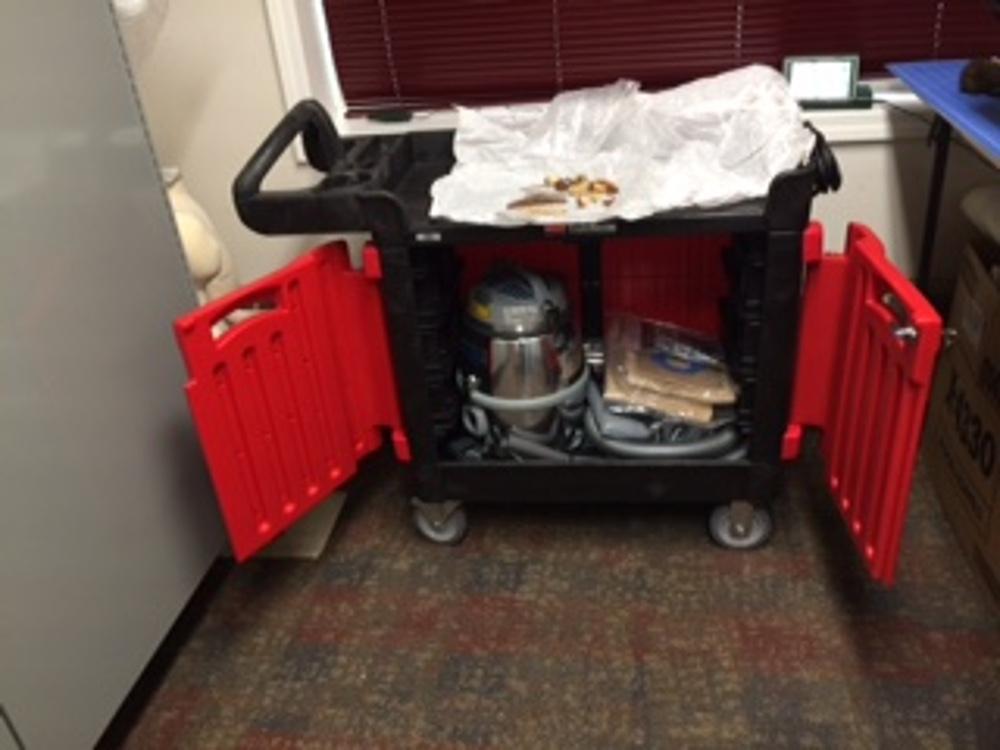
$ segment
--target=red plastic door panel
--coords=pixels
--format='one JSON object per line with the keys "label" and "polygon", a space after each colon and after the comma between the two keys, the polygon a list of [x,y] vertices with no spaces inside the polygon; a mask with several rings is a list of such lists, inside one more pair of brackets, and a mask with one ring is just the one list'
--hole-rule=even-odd
{"label": "red plastic door panel", "polygon": [[808,232],[806,257],[815,263],[807,280],[790,439],[794,443],[803,426],[816,426],[824,431],[822,444],[829,488],[872,577],[888,586],[894,582],[911,487],[942,330],[941,318],[910,282],[886,259],[883,245],[869,229],[860,225],[850,226],[844,254],[821,254],[822,235],[817,226]]}
{"label": "red plastic door panel", "polygon": [[377,249],[366,247],[364,271],[351,269],[346,244],[334,243],[309,252],[290,266],[175,321],[175,332],[190,377],[185,389],[237,560],[245,561],[356,474],[359,459],[381,446],[382,428],[389,428],[398,458],[408,461],[409,449],[401,422],[379,288],[380,268]]}

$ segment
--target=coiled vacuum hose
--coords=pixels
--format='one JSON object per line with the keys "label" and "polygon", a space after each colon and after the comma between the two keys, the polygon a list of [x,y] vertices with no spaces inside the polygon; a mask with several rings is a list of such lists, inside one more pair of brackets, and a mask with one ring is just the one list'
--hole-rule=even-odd
{"label": "coiled vacuum hose", "polygon": [[724,428],[704,438],[687,443],[673,444],[643,444],[608,439],[601,434],[593,414],[589,409],[584,416],[584,427],[589,438],[603,450],[612,455],[630,458],[710,458],[732,450],[738,441],[738,432],[732,427]]}
{"label": "coiled vacuum hose", "polygon": [[476,390],[471,390],[468,395],[470,400],[477,405],[490,410],[511,411],[529,411],[553,408],[565,402],[578,402],[590,380],[590,373],[588,365],[584,365],[580,375],[573,383],[562,389],[546,395],[537,397],[512,399],[496,397]]}
{"label": "coiled vacuum hose", "polygon": [[574,459],[570,454],[543,444],[538,443],[513,434],[507,437],[506,444],[508,448],[516,452],[530,457],[539,459],[569,462]]}
{"label": "coiled vacuum hose", "polygon": [[[650,443],[646,444],[607,438],[601,432],[591,406],[585,410],[583,419],[585,431],[594,444],[610,455],[629,458],[706,458],[717,457],[723,460],[738,460],[745,457],[745,446],[738,446],[739,436],[733,427],[724,428],[704,438],[685,443],[669,444]],[[500,398],[474,390],[469,392],[469,400],[479,407],[492,410],[523,411],[552,408],[568,402],[581,402],[584,391],[591,382],[589,368],[585,365],[577,380],[559,391],[540,397],[517,399]],[[572,456],[565,452],[511,434],[507,439],[508,447],[529,456],[542,459],[572,461]]]}
{"label": "coiled vacuum hose", "polygon": [[748,454],[748,448],[745,443],[738,446],[738,447],[719,457],[720,460],[729,461],[744,460]]}

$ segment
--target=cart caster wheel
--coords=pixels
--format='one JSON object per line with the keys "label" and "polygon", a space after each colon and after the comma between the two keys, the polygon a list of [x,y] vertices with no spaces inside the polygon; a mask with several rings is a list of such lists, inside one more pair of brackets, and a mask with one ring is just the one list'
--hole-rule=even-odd
{"label": "cart caster wheel", "polygon": [[468,523],[467,516],[463,508],[456,503],[423,503],[419,501],[413,501],[413,521],[418,532],[427,540],[437,544],[448,545],[456,545],[462,541],[468,530]]}
{"label": "cart caster wheel", "polygon": [[745,504],[743,508],[735,508],[736,503],[717,506],[711,514],[708,525],[709,533],[713,541],[724,548],[738,550],[753,549],[766,543],[772,534],[773,524],[770,512],[766,509]]}

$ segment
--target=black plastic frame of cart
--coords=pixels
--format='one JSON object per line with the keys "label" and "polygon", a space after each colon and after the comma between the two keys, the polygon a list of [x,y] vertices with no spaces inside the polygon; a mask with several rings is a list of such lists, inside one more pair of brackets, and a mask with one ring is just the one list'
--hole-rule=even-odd
{"label": "black plastic frame of cart", "polygon": [[[530,462],[441,460],[432,426],[432,410],[423,376],[425,368],[414,314],[420,305],[413,292],[410,244],[405,237],[399,242],[376,239],[382,254],[387,317],[404,420],[413,455],[413,495],[428,503],[454,499],[464,502],[547,502],[656,501],[720,503],[740,498],[764,504],[777,492],[780,473],[782,441],[788,421],[798,326],[803,226],[791,229],[766,229],[760,233],[764,252],[764,292],[762,296],[759,343],[747,376],[755,379],[748,455],[745,460],[639,460],[577,459],[571,462],[534,460]],[[580,244],[584,331],[600,318],[599,297],[593,290],[599,275],[600,244],[588,235]],[[596,265],[585,254],[598,252]],[[486,232],[480,241],[491,239]]]}
{"label": "black plastic frame of cart", "polygon": [[[322,107],[311,101],[298,104],[252,159],[234,185],[236,205],[244,224],[264,234],[305,234],[369,230],[381,254],[385,310],[403,417],[412,455],[408,490],[423,502],[693,502],[715,504],[738,500],[767,504],[780,488],[782,442],[788,422],[793,382],[801,297],[803,239],[814,194],[840,185],[836,164],[819,134],[810,163],[775,177],[765,198],[717,208],[666,212],[633,222],[617,220],[591,225],[492,227],[430,219],[430,185],[452,168],[452,132],[435,132],[340,140]],[[580,252],[582,315],[586,334],[599,335],[601,322],[601,252],[604,238],[729,233],[738,244],[757,249],[762,281],[755,351],[747,352],[738,376],[752,382],[753,400],[747,405],[750,441],[745,460],[616,460],[579,458],[568,463],[535,460],[529,462],[441,460],[434,430],[416,315],[420,305],[413,282],[412,249],[456,246],[468,243],[513,243],[554,238],[577,245]],[[289,142],[302,133],[308,159],[328,177],[313,189],[292,191],[260,191],[262,178]]]}

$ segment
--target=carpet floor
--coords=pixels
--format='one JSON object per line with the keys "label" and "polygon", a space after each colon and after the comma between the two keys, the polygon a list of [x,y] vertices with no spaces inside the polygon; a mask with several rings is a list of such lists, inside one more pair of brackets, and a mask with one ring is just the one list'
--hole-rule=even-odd
{"label": "carpet floor", "polygon": [[128,738],[130,748],[600,748],[1000,748],[1000,619],[953,540],[923,470],[918,474],[896,587],[888,592],[868,582],[820,480],[816,463],[804,462],[791,472],[787,490],[776,506],[776,533],[769,547],[739,554],[715,548],[706,538],[704,512],[663,507],[541,508],[472,508],[470,535],[460,547],[436,547],[419,539],[409,522],[396,477],[388,475],[353,496],[319,562],[260,561],[241,566],[230,575]]}

